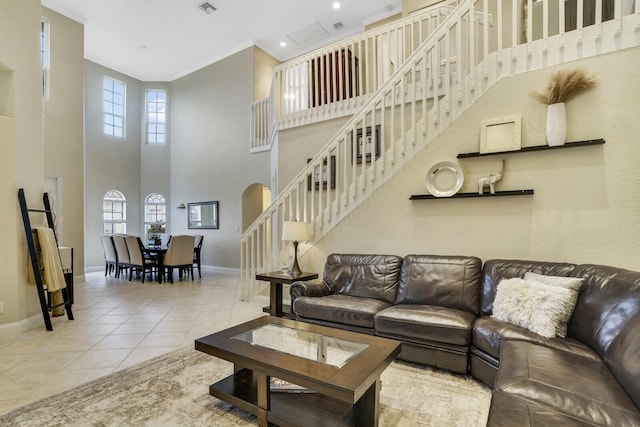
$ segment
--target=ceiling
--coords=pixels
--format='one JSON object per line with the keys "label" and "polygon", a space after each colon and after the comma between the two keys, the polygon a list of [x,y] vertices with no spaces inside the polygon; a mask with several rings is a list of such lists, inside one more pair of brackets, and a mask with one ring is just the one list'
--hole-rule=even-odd
{"label": "ceiling", "polygon": [[[363,31],[365,25],[400,12],[402,0],[340,0],[341,7],[337,10],[332,7],[335,0],[206,0],[217,9],[208,15],[198,7],[204,0],[42,0],[43,5],[84,25],[84,58],[143,81],[171,81],[255,44],[282,62],[286,60]],[[336,30],[333,25],[339,22],[344,26]],[[279,46],[284,40],[286,47]]]}

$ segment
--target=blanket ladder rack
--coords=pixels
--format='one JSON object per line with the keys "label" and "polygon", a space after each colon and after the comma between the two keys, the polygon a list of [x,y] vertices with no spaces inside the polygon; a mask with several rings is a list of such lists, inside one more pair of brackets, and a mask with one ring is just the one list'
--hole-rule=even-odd
{"label": "blanket ladder rack", "polygon": [[53,329],[49,312],[58,307],[64,306],[69,320],[74,320],[71,307],[71,303],[68,290],[66,287],[61,290],[63,302],[52,306],[51,295],[44,287],[43,279],[40,271],[35,243],[29,215],[30,212],[39,213],[44,213],[46,216],[48,227],[52,229],[56,242],[57,240],[52,212],[49,200],[48,193],[43,193],[43,201],[44,209],[28,209],[23,187],[18,189],[18,196],[30,258],[33,271],[46,330],[52,331]]}

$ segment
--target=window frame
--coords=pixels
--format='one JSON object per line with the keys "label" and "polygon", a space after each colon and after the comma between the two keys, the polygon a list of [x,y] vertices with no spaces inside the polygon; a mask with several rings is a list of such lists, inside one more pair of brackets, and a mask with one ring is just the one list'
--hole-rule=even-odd
{"label": "window frame", "polygon": [[[126,234],[127,217],[126,206],[126,198],[123,193],[118,190],[108,190],[104,195],[102,199],[102,208],[103,230],[105,234]],[[121,218],[119,219],[114,219],[114,214],[116,213],[120,214]],[[116,231],[116,227],[117,223],[122,225],[121,229]],[[120,205],[121,209],[117,210],[113,209],[115,205]],[[107,203],[111,205],[109,210],[105,209]],[[107,220],[107,214],[110,214],[111,218]],[[108,223],[111,227],[106,227]]]}
{"label": "window frame", "polygon": [[[145,120],[144,133],[145,143],[149,145],[166,145],[168,141],[167,123],[168,121],[168,95],[166,89],[157,89],[151,88],[145,90],[144,101],[144,108]],[[160,104],[156,101],[150,101],[148,95],[153,92],[157,94],[161,92],[164,96],[164,101]],[[151,114],[156,114],[156,120],[158,114],[164,114],[164,121],[151,121],[150,118]],[[158,105],[163,104],[164,110],[160,113],[156,108],[156,111],[151,111],[150,106],[152,104]],[[164,127],[163,133],[157,133],[157,126],[160,125]],[[150,133],[150,126],[156,126],[156,132]],[[156,142],[151,140],[150,135],[155,135]],[[163,141],[157,141],[159,135],[162,135]]]}
{"label": "window frame", "polygon": [[[154,224],[162,225],[162,229],[166,226],[167,220],[167,206],[166,197],[160,193],[150,193],[144,198],[143,214],[144,234],[150,238],[150,233],[151,225]],[[157,210],[150,216],[147,209],[152,206],[163,206],[163,213],[159,216]],[[150,201],[151,198],[162,199],[162,202],[156,201]],[[165,232],[164,230],[160,232]]]}
{"label": "window frame", "polygon": [[[117,79],[105,75],[103,76],[102,91],[103,119],[102,124],[103,134],[123,141],[126,137],[126,83]],[[122,86],[122,92],[121,94],[117,92],[115,87],[116,83]],[[122,98],[122,104],[116,103],[115,99],[120,94]],[[108,81],[112,81],[112,86],[111,90],[105,87]],[[121,128],[121,135],[117,135],[115,131],[116,128]],[[116,109],[118,106],[121,107],[122,114],[118,114]],[[122,125],[118,126],[116,125],[117,119],[120,119]],[[111,133],[106,130],[109,125],[112,129]],[[106,97],[109,92],[111,95],[111,101]],[[108,123],[108,115],[112,118],[111,123]],[[107,103],[111,107],[108,112]]]}
{"label": "window frame", "polygon": [[50,21],[44,17],[41,17],[41,33],[40,37],[41,57],[42,79],[42,95],[43,99],[48,100],[50,96]]}

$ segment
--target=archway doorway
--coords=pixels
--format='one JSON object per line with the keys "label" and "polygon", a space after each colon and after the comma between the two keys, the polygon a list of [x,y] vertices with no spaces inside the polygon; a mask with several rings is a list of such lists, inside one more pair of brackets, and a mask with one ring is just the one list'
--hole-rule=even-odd
{"label": "archway doorway", "polygon": [[255,220],[271,203],[271,190],[266,186],[260,183],[254,183],[247,187],[242,194],[242,232],[244,232]]}

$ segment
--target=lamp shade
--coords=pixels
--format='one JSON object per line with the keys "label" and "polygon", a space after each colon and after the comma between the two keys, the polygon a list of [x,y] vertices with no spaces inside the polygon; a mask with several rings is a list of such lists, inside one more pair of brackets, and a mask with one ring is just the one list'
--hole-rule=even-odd
{"label": "lamp shade", "polygon": [[289,241],[306,241],[310,239],[310,237],[307,222],[289,221],[283,222],[282,236],[282,240]]}

